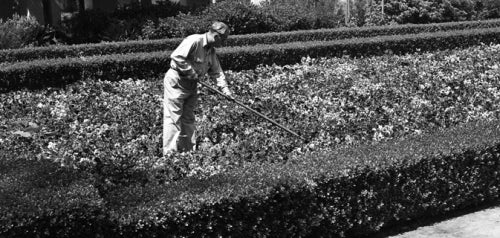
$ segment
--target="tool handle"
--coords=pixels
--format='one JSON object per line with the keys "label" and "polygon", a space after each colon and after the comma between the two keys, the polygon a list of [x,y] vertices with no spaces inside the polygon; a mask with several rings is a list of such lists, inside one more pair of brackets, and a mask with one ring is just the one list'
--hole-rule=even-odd
{"label": "tool handle", "polygon": [[293,135],[305,141],[306,141],[306,139],[275,121],[259,112],[253,109],[239,101],[232,97],[227,95],[205,83],[206,82],[199,81],[200,84],[206,87],[212,91],[223,96],[229,100],[234,102],[239,105],[252,112],[265,119],[275,125],[279,127]]}

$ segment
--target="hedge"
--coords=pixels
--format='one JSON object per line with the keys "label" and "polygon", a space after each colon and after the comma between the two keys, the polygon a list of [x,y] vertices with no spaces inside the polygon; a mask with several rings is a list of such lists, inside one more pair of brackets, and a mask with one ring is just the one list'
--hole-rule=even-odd
{"label": "hedge", "polygon": [[[327,57],[347,55],[356,56],[366,56],[390,53],[400,54],[413,52],[418,50],[425,51],[463,47],[480,44],[500,43],[500,28],[481,29],[427,33],[340,40],[336,41],[321,41],[297,42],[269,45],[262,45],[222,48],[218,50],[221,62],[225,69],[234,70],[252,69],[261,64],[273,64],[282,65],[300,62],[301,58],[306,56],[315,57]],[[0,92],[24,88],[39,88],[49,86],[59,86],[85,78],[98,78],[112,81],[127,78],[157,78],[168,69],[170,52],[163,51],[161,52],[139,53],[60,59],[37,60],[28,62],[13,63],[0,65]]]}
{"label": "hedge", "polygon": [[[60,185],[39,185],[36,189],[19,191],[14,187],[2,188],[13,202],[16,198],[18,203],[0,203],[0,236],[17,237],[86,237],[90,235],[97,237],[276,237],[346,237],[371,234],[383,228],[420,218],[436,216],[498,200],[500,185],[500,121],[478,121],[425,134],[372,145],[361,145],[316,152],[283,164],[251,164],[227,173],[203,179],[189,178],[168,184],[150,183],[120,188],[104,199],[98,196],[89,181],[73,178],[72,182]],[[33,169],[23,173],[2,173],[3,182],[13,180],[26,186]],[[53,183],[59,180],[52,178]]]}
{"label": "hedge", "polygon": [[[500,19],[480,21],[472,21],[445,23],[427,24],[382,26],[372,27],[309,30],[258,34],[239,35],[231,36],[226,43],[226,46],[239,46],[263,44],[274,44],[298,41],[327,41],[351,38],[371,37],[383,35],[391,35],[414,34],[427,32],[450,31],[483,28],[491,28],[500,27]],[[11,50],[0,50],[0,62],[13,62],[49,58],[59,58],[114,54],[122,54],[142,52],[152,52],[164,50],[166,51],[173,50],[183,40],[179,38],[144,41],[115,42],[95,44],[86,44],[67,46],[55,46],[17,49]]]}

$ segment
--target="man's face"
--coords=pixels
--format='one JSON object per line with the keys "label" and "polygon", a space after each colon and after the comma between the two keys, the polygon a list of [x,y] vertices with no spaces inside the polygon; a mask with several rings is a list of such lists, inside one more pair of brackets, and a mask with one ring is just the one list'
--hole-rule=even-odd
{"label": "man's face", "polygon": [[224,43],[228,36],[227,34],[223,34],[216,32],[211,32],[209,39],[208,39],[212,46],[217,47],[221,46]]}

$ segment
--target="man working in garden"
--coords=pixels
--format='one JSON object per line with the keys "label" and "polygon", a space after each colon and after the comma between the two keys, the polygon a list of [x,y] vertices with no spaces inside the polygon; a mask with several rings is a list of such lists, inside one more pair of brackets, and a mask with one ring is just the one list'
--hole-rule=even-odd
{"label": "man working in garden", "polygon": [[231,92],[228,87],[226,79],[215,51],[215,47],[219,46],[226,40],[230,33],[229,27],[225,24],[221,22],[214,22],[206,34],[197,34],[191,35],[184,39],[180,45],[175,49],[171,55],[171,59],[170,68],[165,75],[164,80],[164,104],[163,127],[163,152],[165,156],[176,151],[187,151],[192,150],[195,143],[195,120],[194,109],[197,103],[197,82],[200,77],[208,73],[211,78],[215,78],[217,82],[217,86],[221,88],[224,94],[231,96]]}

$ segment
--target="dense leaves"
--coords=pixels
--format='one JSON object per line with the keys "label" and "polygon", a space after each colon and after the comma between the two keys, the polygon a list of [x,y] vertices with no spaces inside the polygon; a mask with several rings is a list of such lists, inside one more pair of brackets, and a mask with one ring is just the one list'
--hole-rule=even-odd
{"label": "dense leaves", "polygon": [[[26,163],[31,169],[20,176],[13,173],[1,174],[2,182],[0,188],[8,202],[0,204],[0,234],[12,237],[127,237],[204,236],[321,236],[350,237],[354,235],[368,235],[384,227],[398,225],[412,219],[425,218],[498,200],[500,184],[499,164],[499,120],[488,122],[472,122],[448,129],[438,130],[431,133],[373,145],[363,145],[322,151],[308,154],[284,164],[278,163],[258,163],[248,164],[222,174],[203,179],[192,177],[173,183],[164,184],[150,183],[121,186],[105,196],[97,194],[95,186],[75,176],[65,176],[65,169],[56,169],[53,163],[45,163],[52,168],[42,169],[32,163]],[[28,185],[41,184],[34,189],[26,189]],[[41,177],[34,177],[34,171],[40,171]],[[23,184],[22,190],[16,189],[19,183]],[[1,160],[4,169],[7,161]]]}
{"label": "dense leaves", "polygon": [[[241,46],[263,44],[274,44],[299,41],[320,41],[335,40],[351,38],[371,37],[385,35],[396,35],[443,31],[462,30],[480,28],[494,28],[500,26],[500,20],[494,19],[495,20],[454,22],[448,23],[399,25],[372,27],[343,28],[293,31],[238,35],[233,35],[225,42],[225,46]],[[172,50],[180,44],[183,38],[172,38],[168,39],[132,41],[92,44],[86,44],[29,48],[5,50],[0,50],[0,62],[8,62],[25,61],[37,59],[75,57],[99,55],[132,53],[137,52],[153,52],[163,50]],[[204,33],[207,29],[207,25],[198,31]],[[183,30],[174,26],[168,26],[174,29]]]}
{"label": "dense leaves", "polygon": [[37,22],[35,18],[30,16],[26,17],[24,16],[20,16],[16,14],[12,18],[5,21],[2,19],[0,19],[0,49],[4,49],[17,48],[41,45],[42,38],[44,33],[47,29]]}
{"label": "dense leaves", "polygon": [[477,120],[486,121],[499,119],[500,45],[483,45],[461,50],[450,50],[402,55],[386,55],[368,58],[304,58],[300,64],[285,66],[263,66],[251,71],[227,72],[231,87],[240,100],[310,140],[307,144],[201,87],[198,114],[198,142],[196,151],[162,158],[161,154],[162,84],[161,80],[80,81],[62,88],[16,91],[0,94],[0,152],[2,233],[14,236],[87,236],[93,232],[104,235],[157,236],[164,233],[182,236],[225,235],[332,234],[340,236],[375,231],[395,221],[439,214],[498,198],[498,127],[496,123],[477,123],[421,137],[416,135]]}
{"label": "dense leaves", "polygon": [[[464,48],[480,44],[500,43],[500,27],[488,28],[414,34],[377,36],[372,38],[361,38],[330,41],[320,41],[292,42],[280,44],[261,44],[253,46],[225,47],[218,49],[219,58],[225,69],[236,70],[254,69],[259,65],[286,65],[300,62],[302,57],[309,56],[314,58],[323,57],[335,57],[349,55],[354,57],[380,55],[387,53],[403,54],[418,51],[431,51],[449,49]],[[166,71],[170,61],[170,53],[164,51],[136,53],[59,59],[38,60],[15,63],[8,63],[0,64],[0,92],[15,90],[21,88],[42,88],[50,86],[60,86],[83,79],[99,79],[113,81],[129,78],[158,78]]]}
{"label": "dense leaves", "polygon": [[[68,166],[89,166],[105,174],[117,175],[120,181],[128,178],[118,176],[125,171],[133,171],[144,166],[168,169],[172,163],[177,163],[183,174],[212,174],[243,163],[261,161],[282,161],[306,151],[335,147],[340,144],[375,142],[478,119],[499,118],[499,60],[500,49],[499,45],[482,46],[458,50],[397,56],[391,55],[369,58],[304,59],[300,64],[280,67],[276,66],[261,67],[253,71],[237,72],[227,72],[231,87],[235,91],[237,98],[303,136],[312,140],[307,144],[247,111],[202,88],[198,112],[198,151],[183,157],[166,161],[160,159],[162,100],[162,81],[128,80],[118,82],[100,81],[83,81],[70,85],[63,89],[48,89],[37,91],[19,91],[0,95],[3,103],[1,107],[7,140],[14,141],[21,136],[33,138],[33,149],[26,151],[33,156],[46,157]],[[37,132],[30,132],[33,122],[37,127]]]}
{"label": "dense leaves", "polygon": [[486,0],[437,0],[433,1],[427,0],[388,0],[385,7],[387,16],[387,18],[398,23],[424,23],[439,22],[454,21],[468,19],[478,19],[497,18],[500,16],[498,10],[499,5],[498,1]]}

